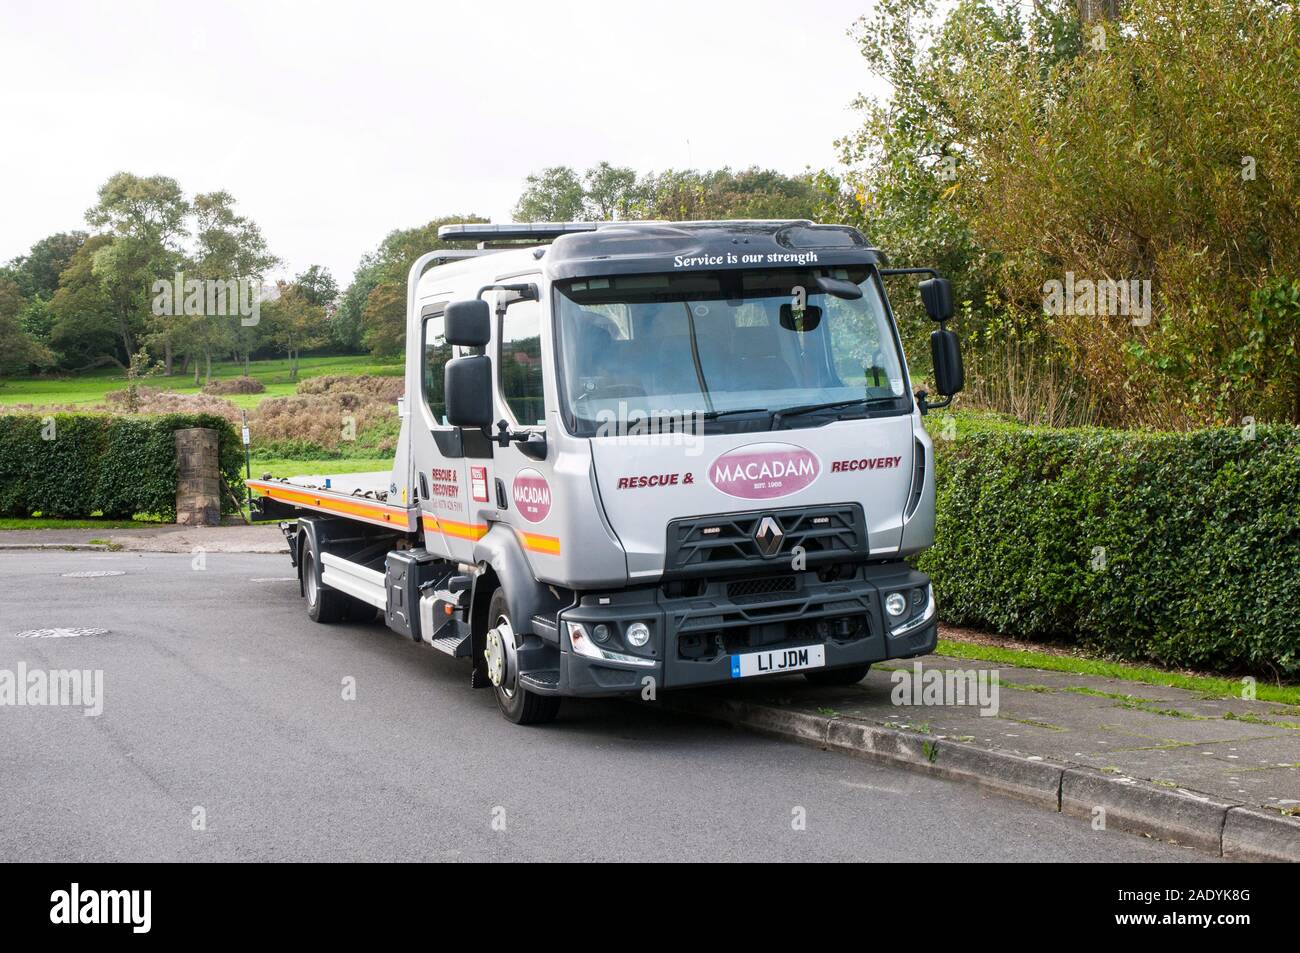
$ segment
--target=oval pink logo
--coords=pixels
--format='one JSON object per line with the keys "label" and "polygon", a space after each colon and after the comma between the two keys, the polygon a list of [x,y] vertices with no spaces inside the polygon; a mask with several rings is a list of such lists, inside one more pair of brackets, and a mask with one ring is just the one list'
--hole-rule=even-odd
{"label": "oval pink logo", "polygon": [[709,477],[714,486],[728,495],[743,499],[765,500],[786,496],[805,488],[815,481],[820,471],[820,463],[817,457],[808,450],[788,444],[766,443],[748,445],[721,455],[709,467]]}
{"label": "oval pink logo", "polygon": [[548,514],[551,508],[551,493],[549,485],[543,475],[534,469],[526,468],[518,472],[513,481],[512,494],[515,506],[521,515],[527,520],[534,523],[542,521]]}

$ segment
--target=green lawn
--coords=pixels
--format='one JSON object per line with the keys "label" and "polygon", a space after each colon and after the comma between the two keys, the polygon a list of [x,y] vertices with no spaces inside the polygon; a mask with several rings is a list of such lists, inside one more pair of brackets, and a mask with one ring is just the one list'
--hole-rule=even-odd
{"label": "green lawn", "polygon": [[[94,404],[102,401],[107,392],[124,388],[127,382],[120,368],[108,367],[65,378],[15,378],[0,380],[0,406],[16,404],[48,405],[53,404]],[[299,364],[299,379],[329,374],[399,376],[404,371],[401,363],[377,364],[368,356],[348,356],[301,357]],[[289,377],[289,361],[285,359],[252,362],[249,375],[262,381],[268,389],[262,394],[227,395],[226,399],[243,408],[252,408],[266,397],[292,394],[297,386]],[[194,393],[200,389],[193,386],[192,375],[159,377],[142,381],[146,385],[183,393]],[[242,377],[243,365],[235,363],[213,364],[213,379]]]}
{"label": "green lawn", "polygon": [[93,529],[118,529],[157,526],[157,522],[134,520],[78,519],[59,519],[39,517],[29,518],[0,518],[0,531],[17,530],[74,529],[78,530]]}
{"label": "green lawn", "polygon": [[252,464],[252,474],[255,479],[269,472],[272,477],[280,478],[284,477],[383,471],[390,471],[393,465],[393,458],[353,459],[300,460],[284,459],[253,459]]}
{"label": "green lawn", "polygon": [[[1180,673],[1149,666],[1008,648],[940,639],[936,650],[937,654],[958,658],[996,662],[1033,669],[1097,676],[1195,691],[1204,695],[1222,698],[1242,698],[1243,683],[1236,679]],[[1300,705],[1300,685],[1276,685],[1260,680],[1255,687],[1257,700]]]}

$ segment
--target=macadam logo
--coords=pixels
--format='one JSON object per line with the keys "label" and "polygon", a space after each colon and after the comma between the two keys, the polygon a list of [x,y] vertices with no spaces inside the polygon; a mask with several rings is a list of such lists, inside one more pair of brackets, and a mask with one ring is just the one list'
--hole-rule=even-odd
{"label": "macadam logo", "polygon": [[891,673],[891,702],[896,706],[955,706],[978,705],[980,716],[997,716],[999,709],[999,676],[995,670],[947,670],[935,668],[923,668],[920,662],[914,662],[911,671],[900,669]]}
{"label": "macadam logo", "polygon": [[103,670],[52,670],[28,669],[25,663],[19,662],[16,671],[0,668],[0,706],[29,707],[82,707],[84,716],[98,717],[103,711]]}
{"label": "macadam logo", "polygon": [[240,317],[242,326],[250,327],[259,324],[262,295],[262,284],[253,278],[207,279],[186,279],[183,272],[177,271],[173,279],[159,279],[153,283],[151,291],[153,295],[152,312],[154,316],[221,317]]}
{"label": "macadam logo", "polygon": [[785,444],[753,444],[724,454],[716,459],[709,469],[710,480],[719,490],[734,497],[746,499],[769,499],[786,496],[805,488],[815,481],[820,471],[820,464],[816,456],[805,449]]}
{"label": "macadam logo", "polygon": [[512,484],[512,496],[517,509],[522,516],[531,522],[540,522],[548,515],[551,508],[551,490],[544,476],[534,469],[528,468],[518,472]]}
{"label": "macadam logo", "polygon": [[50,923],[61,925],[87,924],[91,925],[130,924],[135,934],[149,933],[151,926],[151,890],[81,890],[78,883],[73,882],[69,891],[59,890],[51,893]]}

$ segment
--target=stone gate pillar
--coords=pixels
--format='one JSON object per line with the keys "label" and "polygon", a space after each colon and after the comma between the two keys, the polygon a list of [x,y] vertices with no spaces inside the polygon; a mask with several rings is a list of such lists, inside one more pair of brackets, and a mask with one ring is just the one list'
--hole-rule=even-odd
{"label": "stone gate pillar", "polygon": [[174,432],[177,466],[176,522],[180,525],[216,526],[220,524],[221,498],[221,481],[219,467],[218,432],[207,428],[178,429]]}

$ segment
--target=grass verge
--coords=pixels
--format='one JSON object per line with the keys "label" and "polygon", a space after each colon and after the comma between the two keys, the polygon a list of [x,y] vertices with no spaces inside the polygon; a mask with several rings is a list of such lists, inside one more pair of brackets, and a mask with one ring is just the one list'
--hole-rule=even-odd
{"label": "grass verge", "polygon": [[[1026,668],[1095,676],[1195,691],[1207,696],[1240,699],[1243,687],[1240,681],[1227,678],[1172,672],[1154,667],[1052,654],[940,639],[935,654],[958,658],[996,662]],[[1300,705],[1300,685],[1274,685],[1257,681],[1255,699],[1292,705]]]}

